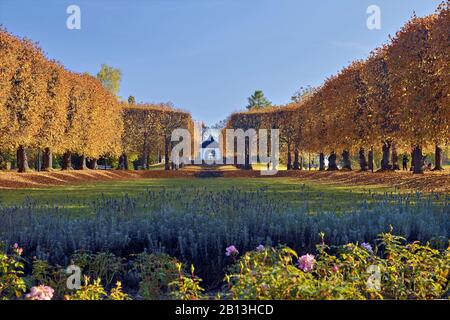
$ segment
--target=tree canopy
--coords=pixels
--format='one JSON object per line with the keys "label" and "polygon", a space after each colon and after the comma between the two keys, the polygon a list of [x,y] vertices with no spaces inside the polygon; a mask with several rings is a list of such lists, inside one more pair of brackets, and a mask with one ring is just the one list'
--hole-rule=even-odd
{"label": "tree canopy", "polygon": [[[285,106],[264,109],[253,107],[246,112],[233,113],[227,124],[228,128],[249,128],[257,122],[257,127],[268,129],[277,128],[281,129],[281,142],[287,154],[288,168],[291,152],[296,152],[300,149],[305,152],[335,154],[342,151],[343,160],[349,162],[349,153],[359,151],[361,170],[366,170],[367,163],[365,151],[369,150],[369,159],[374,149],[381,145],[383,152],[383,163],[388,168],[394,168],[398,160],[397,152],[413,152],[414,172],[422,172],[422,150],[435,150],[437,160],[442,152],[441,145],[447,145],[450,137],[450,96],[449,61],[450,50],[448,38],[450,27],[449,2],[444,2],[435,14],[421,18],[414,16],[405,25],[388,43],[374,50],[367,60],[354,62],[326,80],[321,86],[315,89],[302,89],[292,97],[293,102]],[[393,159],[388,158],[391,150]],[[438,159],[435,167],[439,168]]]}
{"label": "tree canopy", "polygon": [[105,64],[102,64],[100,70],[97,74],[97,78],[108,91],[112,94],[116,96],[118,96],[118,95],[120,88],[120,84],[122,76],[120,69],[114,68],[109,66]]}

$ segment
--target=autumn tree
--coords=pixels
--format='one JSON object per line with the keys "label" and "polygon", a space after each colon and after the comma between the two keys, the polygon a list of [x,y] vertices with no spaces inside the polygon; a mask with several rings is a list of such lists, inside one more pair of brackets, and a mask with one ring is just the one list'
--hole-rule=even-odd
{"label": "autumn tree", "polygon": [[321,171],[325,170],[325,154],[326,150],[324,140],[323,141],[327,129],[326,125],[327,123],[325,118],[326,112],[323,107],[323,103],[324,97],[322,87],[321,85],[313,94],[310,99],[305,100],[301,109],[301,113],[303,118],[303,149],[308,152],[314,152],[319,153],[319,170]]}
{"label": "autumn tree", "polygon": [[290,105],[283,108],[277,108],[272,111],[273,122],[272,127],[280,130],[280,143],[284,145],[284,148],[287,156],[286,161],[287,169],[289,170],[293,169],[292,158],[292,154],[294,150],[294,145],[297,145],[297,161],[296,166],[298,166],[298,144],[296,141],[297,133],[299,129],[295,120],[299,120],[296,116],[296,109],[295,105]]}
{"label": "autumn tree", "polygon": [[366,145],[371,145],[372,140],[376,138],[374,133],[376,128],[374,121],[374,111],[371,105],[367,101],[367,93],[368,95],[367,84],[362,80],[362,75],[365,65],[364,61],[355,61],[341,71],[336,79],[336,87],[338,94],[334,100],[335,104],[335,108],[334,113],[338,115],[337,128],[339,135],[339,143],[342,150],[343,164],[343,168],[351,170],[350,152],[358,152],[360,168],[363,171],[367,170],[369,166],[366,158],[365,149]]}
{"label": "autumn tree", "polygon": [[125,128],[122,140],[124,153],[121,167],[126,170],[128,155],[131,153],[135,153],[140,154],[142,161],[142,165],[144,169],[148,169],[149,161],[149,157],[151,150],[157,149],[161,142],[161,133],[160,116],[164,108],[159,105],[153,105],[139,104],[137,105],[128,105],[124,106],[124,124]]}
{"label": "autumn tree", "polygon": [[381,144],[382,153],[381,170],[398,169],[398,154],[413,149],[414,173],[421,173],[423,169],[422,150],[434,148],[436,157],[435,170],[442,169],[442,145],[448,144],[450,123],[449,82],[450,69],[449,58],[450,53],[448,37],[450,26],[449,1],[442,3],[435,14],[423,18],[413,17],[396,35],[389,43],[373,51],[367,60],[354,62],[326,80],[321,86],[311,92],[301,90],[291,98],[295,103],[284,106],[260,109],[254,107],[255,103],[251,104],[250,111],[232,114],[228,127],[246,129],[254,125],[254,120],[259,118],[263,126],[281,129],[280,138],[287,153],[287,165],[289,170],[292,166],[291,161],[292,144],[296,155],[298,147],[308,152],[319,153],[320,171],[325,169],[325,154],[329,154],[328,170],[337,170],[337,153],[342,151],[343,167],[351,170],[351,153],[357,151],[361,170],[374,170],[374,149]]}
{"label": "autumn tree", "polygon": [[[124,114],[124,125],[125,127],[122,142],[124,152],[122,161],[126,162],[127,154],[134,152],[141,155],[143,168],[148,168],[149,162],[149,156],[152,151],[156,152],[163,148],[165,159],[165,170],[170,169],[170,161],[171,137],[173,130],[180,128],[188,129],[193,132],[193,127],[190,114],[184,111],[176,109],[170,104],[160,104],[156,105],[142,104],[128,105],[123,106]],[[123,162],[122,168],[126,168]]]}
{"label": "autumn tree", "polygon": [[317,90],[317,88],[309,86],[305,86],[307,87],[300,87],[300,89],[294,93],[295,94],[291,97],[291,101],[295,103],[299,103],[304,101],[307,99],[311,98]]}
{"label": "autumn tree", "polygon": [[53,153],[60,153],[64,151],[64,132],[67,120],[67,110],[69,94],[69,85],[67,76],[67,72],[58,62],[47,62],[42,66],[45,68],[46,82],[46,103],[44,107],[39,120],[42,124],[38,134],[37,147],[43,150],[43,155],[42,170],[46,171],[52,169],[52,165]]}
{"label": "autumn tree", "polygon": [[166,110],[161,113],[160,124],[164,147],[165,171],[170,169],[170,164],[171,148],[172,144],[171,140],[172,132],[176,129],[188,129],[190,123],[191,117],[189,113],[181,110],[173,110],[173,107],[171,103],[165,105]]}
{"label": "autumn tree", "polygon": [[[80,151],[83,137],[83,130],[88,124],[88,99],[83,80],[83,76],[81,74],[69,73],[67,75],[70,84],[68,104],[67,105],[67,121],[64,130],[64,149],[62,167],[63,170],[68,170],[72,169],[72,155]],[[82,164],[82,168],[87,168],[84,158]]]}
{"label": "autumn tree", "polygon": [[413,17],[396,35],[388,49],[389,65],[391,72],[389,79],[394,103],[401,107],[402,111],[399,116],[399,122],[404,143],[413,148],[413,173],[423,173],[423,160],[422,151],[433,141],[435,145],[443,140],[443,133],[448,139],[448,131],[442,131],[441,129],[446,109],[442,103],[441,97],[445,83],[439,83],[442,79],[435,69],[436,57],[431,48],[431,30],[436,22],[437,15],[433,15],[423,18]]}
{"label": "autumn tree", "polygon": [[46,88],[45,59],[40,49],[34,44],[29,41],[22,41],[17,58],[18,66],[11,79],[11,88],[5,106],[8,122],[5,128],[7,132],[3,137],[4,141],[8,144],[10,148],[17,150],[17,156],[18,172],[24,172],[29,170],[26,149],[37,146],[38,136],[42,126],[42,120],[43,106],[46,101]]}
{"label": "autumn tree", "polygon": [[116,157],[121,151],[121,142],[123,127],[122,109],[116,97],[102,86],[102,82],[87,74],[76,74],[68,71],[58,62],[48,60],[43,54],[40,48],[30,41],[19,39],[9,34],[4,30],[0,30],[0,131],[1,135],[0,150],[4,152],[16,151],[18,172],[28,171],[27,149],[43,150],[42,170],[50,170],[52,166],[52,153],[63,154],[63,169],[69,169],[72,153],[82,157],[81,168],[87,168],[86,159],[89,159],[89,167],[95,168],[97,159],[102,156]]}
{"label": "autumn tree", "polygon": [[18,67],[19,52],[21,45],[20,40],[12,36],[5,30],[0,28],[0,135],[3,139],[0,139],[0,164],[2,168],[8,168],[6,163],[9,155],[15,152],[11,139],[6,139],[9,135],[8,125],[9,123],[9,115],[8,110],[6,107],[6,103],[10,95],[13,84],[12,79]]}
{"label": "autumn tree", "polygon": [[435,93],[435,109],[433,109],[432,126],[435,130],[431,140],[435,143],[435,166],[434,170],[443,170],[442,162],[443,158],[443,147],[449,143],[450,131],[450,52],[448,35],[450,28],[450,1],[441,3],[437,11],[437,16],[431,25],[429,32],[429,56],[432,62],[429,66],[431,68],[433,89]]}
{"label": "autumn tree", "polygon": [[[251,144],[259,142],[254,140],[250,133],[257,133],[260,128],[265,128],[270,129],[266,126],[271,125],[264,121],[266,113],[272,116],[272,113],[266,110],[255,109],[244,112],[237,112],[232,114],[229,118],[225,129],[234,129],[232,130],[242,129],[246,134],[243,147],[243,155],[238,147],[238,137],[236,136],[233,141],[226,141],[227,137],[226,133],[224,132],[224,145],[228,144],[233,147],[232,154],[228,154],[225,156],[234,158],[234,164],[239,168],[248,169],[252,169],[252,164],[256,159],[257,155],[252,152],[255,151],[255,146]],[[238,158],[243,156],[244,160],[243,166],[238,160]],[[255,130],[254,132],[250,130]]]}
{"label": "autumn tree", "polygon": [[122,144],[123,120],[122,107],[115,96],[108,91],[104,90],[100,83],[97,79],[90,77],[90,91],[91,111],[90,109],[92,126],[90,127],[89,136],[86,140],[88,147],[86,153],[89,157],[89,161],[88,168],[95,169],[97,165],[97,161],[100,157],[107,158],[115,158],[121,154]]}

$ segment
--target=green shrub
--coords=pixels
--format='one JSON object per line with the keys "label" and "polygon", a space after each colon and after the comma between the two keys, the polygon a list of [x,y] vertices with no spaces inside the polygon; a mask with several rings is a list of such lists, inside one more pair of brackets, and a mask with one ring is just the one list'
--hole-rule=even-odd
{"label": "green shrub", "polygon": [[[228,259],[232,263],[227,269],[222,289],[216,294],[216,299],[436,299],[448,297],[450,286],[450,245],[444,250],[433,249],[429,243],[407,242],[405,238],[393,235],[392,231],[382,234],[372,243],[351,243],[340,246],[327,246],[324,234],[319,235],[322,240],[316,247],[314,254],[308,253],[299,256],[296,251],[286,246],[270,247],[258,246],[256,250],[247,252],[240,256],[238,249],[233,245],[227,248]],[[64,298],[70,300],[127,300],[131,297],[125,292],[120,281],[116,280],[115,285],[109,292],[104,288],[100,276],[91,283],[90,276],[85,276],[81,289],[68,293],[65,283],[66,277],[59,266],[50,266],[46,260],[33,260],[31,274],[27,279],[24,274],[24,260],[20,257],[23,251],[18,245],[14,245],[10,254],[0,251],[0,299],[15,299],[22,298],[38,300],[59,299]],[[153,254],[143,253],[132,257],[128,264],[129,269],[121,269],[123,273],[136,273],[140,274],[139,295],[146,299],[162,299],[169,298],[185,300],[211,299],[214,292],[205,292],[201,285],[202,279],[197,276],[193,264],[189,273],[185,271],[182,263],[164,253]],[[117,270],[119,258],[110,253],[100,253],[94,254],[78,253],[74,257],[81,266],[110,280],[120,275],[110,270]],[[34,283],[29,294],[22,296],[26,291],[26,278],[31,287]],[[116,267],[107,266],[106,261],[116,262]],[[132,292],[135,288],[124,288],[128,292]],[[103,263],[92,263],[99,260]]]}
{"label": "green shrub", "polygon": [[79,251],[71,256],[71,260],[73,264],[81,268],[84,274],[94,279],[99,278],[105,283],[106,287],[110,287],[114,281],[120,278],[124,271],[123,264],[123,259],[109,252],[104,252],[92,253],[84,251]]}
{"label": "green shrub", "polygon": [[115,286],[111,291],[109,296],[101,284],[100,278],[98,278],[91,283],[90,278],[86,276],[84,278],[84,283],[81,288],[74,293],[70,295],[65,295],[65,300],[106,300],[104,299],[113,300],[130,300],[129,296],[122,291],[122,284],[118,281]]}
{"label": "green shrub", "polygon": [[417,241],[406,245],[406,240],[402,237],[396,236],[389,233],[381,234],[381,245],[384,246],[385,259],[379,260],[382,270],[382,293],[384,297],[391,299],[434,299],[443,297],[450,289],[449,279],[450,271],[450,245],[445,251],[441,252],[432,248],[428,244],[422,245]]}
{"label": "green shrub", "polygon": [[191,271],[190,275],[186,275],[183,270],[183,265],[180,263],[177,264],[178,274],[178,278],[169,285],[171,289],[171,295],[174,299],[179,300],[198,300],[207,298],[203,293],[205,291],[200,284],[202,280],[195,275],[195,269],[193,265],[191,265]]}
{"label": "green shrub", "polygon": [[127,294],[123,292],[122,285],[120,281],[119,280],[116,284],[116,286],[111,290],[109,298],[111,300],[131,300],[131,298]]}
{"label": "green shrub", "polygon": [[[387,233],[379,235],[379,247],[374,250],[369,244],[348,244],[338,248],[336,255],[332,255],[327,252],[330,248],[323,243],[318,246],[312,270],[306,271],[297,265],[298,255],[294,250],[286,247],[270,248],[259,251],[246,252],[230,270],[230,274],[224,276],[227,284],[221,296],[222,298],[239,299],[434,299],[444,297],[449,289],[450,257],[450,247],[441,252],[437,250],[430,248],[429,244],[421,245],[417,242],[407,244],[404,238]],[[375,250],[379,249],[382,254],[377,255]]]}
{"label": "green shrub", "polygon": [[31,277],[29,280],[32,284],[37,286],[42,285],[48,286],[54,289],[53,299],[61,299],[71,291],[67,287],[67,275],[64,268],[57,266],[53,266],[48,263],[48,261],[38,259],[34,259],[32,263],[32,270]]}
{"label": "green shrub", "polygon": [[0,249],[0,300],[6,300],[15,298],[19,298],[26,290],[26,286],[25,282],[23,278],[24,270],[24,264],[21,258],[22,250],[16,243],[12,249],[12,254],[8,255],[7,253]]}
{"label": "green shrub", "polygon": [[134,269],[138,272],[140,277],[139,289],[139,293],[145,300],[164,299],[168,298],[169,290],[169,284],[177,278],[178,272],[177,264],[179,263],[176,259],[166,254],[161,253],[155,254],[142,253],[138,255],[133,263]]}

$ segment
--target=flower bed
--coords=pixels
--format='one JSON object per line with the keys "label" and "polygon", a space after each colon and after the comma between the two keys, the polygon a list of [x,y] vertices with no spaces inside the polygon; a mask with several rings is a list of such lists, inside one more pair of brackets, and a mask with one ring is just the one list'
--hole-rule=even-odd
{"label": "flower bed", "polygon": [[[321,233],[322,241],[317,247],[315,255],[308,253],[301,256],[287,246],[267,247],[260,245],[255,249],[240,256],[237,248],[233,245],[226,248],[224,255],[230,260],[220,289],[209,293],[202,288],[201,279],[196,275],[194,265],[187,273],[182,263],[165,254],[142,254],[123,260],[111,254],[103,253],[94,254],[80,253],[72,256],[72,262],[79,265],[84,275],[79,288],[68,288],[64,270],[41,260],[32,260],[29,274],[24,274],[25,265],[30,262],[21,257],[22,249],[16,244],[7,252],[0,253],[0,299],[50,300],[54,299],[77,300],[87,300],[170,299],[359,299],[427,299],[448,298],[450,291],[450,247],[440,251],[418,242],[407,243],[405,239],[389,232],[381,234],[373,246],[367,243],[351,243],[334,248],[327,245]],[[127,286],[122,287],[123,280]]]}

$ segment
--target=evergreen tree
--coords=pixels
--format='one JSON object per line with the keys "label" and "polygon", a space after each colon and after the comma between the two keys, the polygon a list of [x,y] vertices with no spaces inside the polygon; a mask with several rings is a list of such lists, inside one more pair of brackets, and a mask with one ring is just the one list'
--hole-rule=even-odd
{"label": "evergreen tree", "polygon": [[269,107],[272,105],[271,102],[266,99],[262,90],[256,90],[253,95],[251,95],[248,99],[249,104],[246,108],[249,110],[257,109],[261,109]]}

